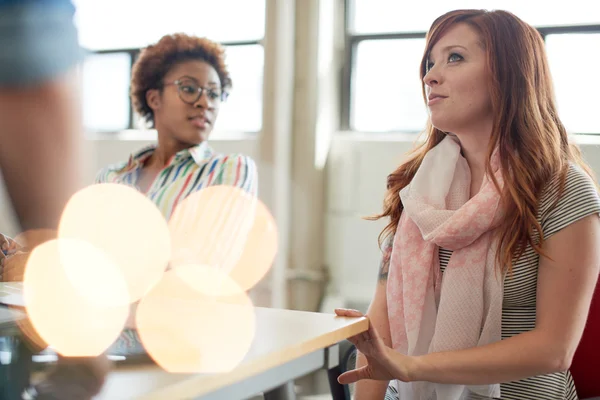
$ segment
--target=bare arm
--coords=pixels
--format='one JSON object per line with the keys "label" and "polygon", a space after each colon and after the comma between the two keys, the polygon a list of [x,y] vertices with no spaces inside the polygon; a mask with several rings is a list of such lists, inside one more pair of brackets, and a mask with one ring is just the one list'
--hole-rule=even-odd
{"label": "bare arm", "polygon": [[[531,331],[489,345],[459,351],[434,353],[416,358],[410,379],[452,384],[490,384],[518,380],[533,376],[567,370],[583,333],[593,292],[598,278],[600,263],[600,220],[597,215],[591,215],[568,226],[547,240],[543,249],[550,258],[541,257],[538,278],[536,327]],[[395,353],[396,364],[406,363],[406,357]]]}
{"label": "bare arm", "polygon": [[0,167],[3,172],[6,187],[23,230],[47,228],[56,229],[63,209],[70,196],[82,186],[82,169],[80,161],[83,136],[80,123],[76,74],[73,71],[57,79],[37,86],[0,89]]}
{"label": "bare arm", "polygon": [[[389,236],[386,240],[383,246],[383,253],[380,265],[378,279],[374,296],[367,312],[371,322],[377,330],[387,346],[391,347],[391,337],[388,318],[387,300],[386,293],[387,281],[393,242],[393,236]],[[355,400],[375,400],[384,399],[389,381],[363,380],[356,383],[355,392]],[[358,351],[356,369],[366,365],[366,358]]]}

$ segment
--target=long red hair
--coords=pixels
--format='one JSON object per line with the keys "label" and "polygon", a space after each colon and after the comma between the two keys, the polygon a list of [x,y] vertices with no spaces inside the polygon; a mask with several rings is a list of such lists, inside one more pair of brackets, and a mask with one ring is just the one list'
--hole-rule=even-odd
{"label": "long red hair", "polygon": [[[502,272],[510,271],[513,261],[520,257],[529,244],[540,254],[544,238],[541,227],[537,219],[539,202],[543,188],[553,179],[560,179],[562,192],[569,162],[577,163],[592,176],[590,169],[583,162],[578,148],[569,142],[567,131],[558,116],[551,76],[545,51],[544,41],[538,31],[511,13],[499,10],[457,10],[446,13],[434,21],[426,37],[426,46],[420,67],[421,82],[426,73],[426,62],[432,48],[451,26],[460,23],[466,23],[478,33],[487,53],[487,65],[490,76],[489,86],[494,116],[493,126],[486,165],[486,171],[492,178],[490,160],[493,151],[498,145],[504,184],[501,195],[507,216],[497,230],[499,241],[498,266]],[[387,237],[395,233],[403,208],[398,192],[410,183],[427,152],[438,144],[446,136],[428,121],[424,139],[408,155],[407,160],[388,176],[388,189],[385,197],[383,213],[368,219],[389,217],[390,221],[379,236],[380,244]],[[423,97],[426,102],[425,86],[423,84]]]}

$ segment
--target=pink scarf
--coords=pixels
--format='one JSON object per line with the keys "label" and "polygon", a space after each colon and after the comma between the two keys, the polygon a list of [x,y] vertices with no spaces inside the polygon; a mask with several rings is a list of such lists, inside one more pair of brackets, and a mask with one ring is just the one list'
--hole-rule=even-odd
{"label": "pink scarf", "polygon": [[[387,290],[388,312],[393,348],[407,355],[422,355],[434,352],[458,350],[484,345],[501,340],[501,327],[503,284],[495,266],[496,245],[491,234],[502,218],[500,196],[491,180],[486,176],[479,193],[470,199],[471,174],[467,163],[460,153],[461,149],[457,137],[449,136],[428,152],[410,184],[399,192],[404,207],[393,243]],[[464,398],[470,393],[491,397],[500,397],[500,385],[467,386],[417,382],[410,383],[396,382],[402,400],[451,400]],[[442,277],[438,251],[439,247],[454,251]],[[503,182],[498,163],[498,156],[495,152],[492,161],[492,170],[501,187]]]}

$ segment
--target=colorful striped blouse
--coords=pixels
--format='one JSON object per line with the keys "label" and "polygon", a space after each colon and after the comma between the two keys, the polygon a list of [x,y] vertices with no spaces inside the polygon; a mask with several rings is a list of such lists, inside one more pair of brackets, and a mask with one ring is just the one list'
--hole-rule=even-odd
{"label": "colorful striped blouse", "polygon": [[[189,195],[207,186],[222,185],[231,185],[239,188],[253,195],[257,195],[257,169],[255,163],[250,157],[237,154],[221,154],[214,151],[206,141],[199,145],[176,153],[151,184],[146,194],[156,205],[166,219],[170,217],[176,206]],[[128,185],[140,190],[136,185],[145,162],[155,150],[156,146],[151,145],[131,155],[128,162],[109,166],[101,170],[96,177],[96,183],[119,183]]]}
{"label": "colorful striped blouse", "polygon": [[[189,195],[206,187],[218,185],[231,185],[239,188],[253,195],[257,195],[257,169],[254,161],[248,156],[233,154],[228,155],[217,153],[205,142],[199,145],[176,153],[165,167],[157,176],[151,184],[146,194],[156,205],[164,216],[168,220],[177,205]],[[154,151],[157,146],[151,145],[131,155],[129,161],[104,168],[96,175],[96,183],[120,183],[139,189],[136,183],[146,160]],[[144,349],[135,330],[126,329],[109,350],[109,354],[130,354],[143,353]]]}

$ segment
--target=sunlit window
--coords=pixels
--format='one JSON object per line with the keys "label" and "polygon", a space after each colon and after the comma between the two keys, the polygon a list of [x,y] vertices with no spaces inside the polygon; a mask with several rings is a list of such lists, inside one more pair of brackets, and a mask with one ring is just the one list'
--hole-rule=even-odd
{"label": "sunlit window", "polygon": [[427,116],[421,88],[419,73],[419,67],[425,43],[425,39],[409,39],[381,40],[364,41],[358,44],[356,55],[356,60],[351,113],[353,126],[359,131],[385,131],[394,130],[408,132],[417,132],[423,129]]}
{"label": "sunlit window", "polygon": [[512,12],[528,23],[537,26],[552,26],[586,24],[600,24],[600,2],[592,0],[574,0],[550,2],[546,0],[433,0],[409,2],[394,0],[349,0],[353,16],[350,27],[351,31],[358,34],[375,33],[408,32],[427,31],[435,18],[449,11],[459,9],[500,9]]}
{"label": "sunlit window", "polygon": [[89,55],[83,65],[83,113],[84,125],[102,131],[118,131],[128,126],[130,119],[130,104],[128,98],[128,94],[131,66],[131,56],[126,53],[112,53],[108,54]]}
{"label": "sunlit window", "polygon": [[600,120],[598,116],[600,109],[600,81],[596,79],[589,79],[587,66],[594,65],[600,65],[600,33],[596,34],[553,34],[546,37],[547,52],[554,81],[559,114],[567,129],[571,132],[594,134],[600,134]]}
{"label": "sunlit window", "polygon": [[265,0],[171,0],[167,2],[140,0],[73,0],[76,7],[75,22],[78,28],[81,45],[94,54],[85,61],[83,71],[83,109],[85,126],[90,131],[105,131],[114,132],[139,126],[138,119],[130,117],[131,107],[128,96],[132,59],[140,49],[159,40],[164,34],[183,33],[208,38],[226,45],[228,66],[230,70],[234,86],[228,100],[221,107],[221,113],[215,128],[215,136],[227,132],[258,132],[262,125],[262,81],[264,62],[264,52],[261,42],[264,36],[265,24]]}
{"label": "sunlit window", "polygon": [[512,12],[525,21],[537,27],[545,36],[549,61],[555,85],[560,116],[570,132],[588,134],[600,134],[600,122],[595,117],[600,109],[600,97],[594,94],[600,90],[600,83],[594,80],[583,82],[583,76],[590,66],[600,65],[600,1],[576,0],[565,2],[550,2],[538,0],[431,0],[424,2],[412,2],[408,8],[406,2],[395,0],[346,0],[350,11],[347,29],[349,35],[348,50],[350,52],[346,85],[349,89],[349,96],[345,101],[347,120],[343,122],[348,129],[369,132],[418,132],[424,129],[427,116],[421,92],[421,85],[418,69],[425,45],[424,36],[435,18],[451,10],[464,8],[493,9],[503,9]]}

